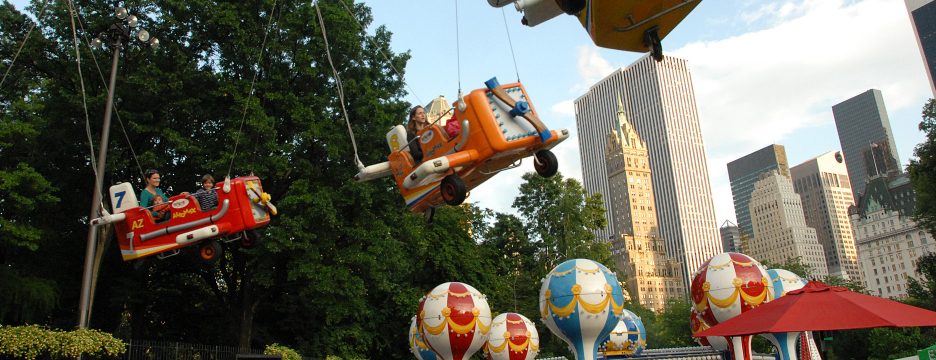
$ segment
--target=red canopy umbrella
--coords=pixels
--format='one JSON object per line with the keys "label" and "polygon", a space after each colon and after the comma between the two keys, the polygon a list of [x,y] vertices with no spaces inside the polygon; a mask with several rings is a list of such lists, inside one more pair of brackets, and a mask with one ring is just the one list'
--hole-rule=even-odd
{"label": "red canopy umbrella", "polygon": [[716,336],[735,336],[765,333],[855,329],[881,327],[905,327],[936,326],[936,312],[927,310],[885,299],[853,292],[843,287],[833,287],[818,281],[810,281],[804,288],[792,291],[777,299],[763,304],[756,308],[694,335],[695,337]]}

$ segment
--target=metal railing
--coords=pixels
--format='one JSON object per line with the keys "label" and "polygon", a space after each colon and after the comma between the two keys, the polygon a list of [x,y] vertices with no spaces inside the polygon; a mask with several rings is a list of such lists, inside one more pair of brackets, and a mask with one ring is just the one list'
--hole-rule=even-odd
{"label": "metal railing", "polygon": [[127,351],[122,358],[125,360],[174,360],[178,359],[193,360],[237,360],[237,354],[246,354],[259,355],[263,353],[263,349],[243,349],[233,346],[194,344],[178,342],[164,341],[136,340],[127,340]]}

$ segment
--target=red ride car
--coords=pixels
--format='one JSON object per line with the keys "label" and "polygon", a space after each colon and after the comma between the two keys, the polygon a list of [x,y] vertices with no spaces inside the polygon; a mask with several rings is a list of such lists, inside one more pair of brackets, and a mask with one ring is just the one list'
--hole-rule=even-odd
{"label": "red ride car", "polygon": [[211,209],[202,209],[197,198],[187,193],[170,197],[168,220],[157,222],[152,215],[151,208],[140,208],[133,187],[128,183],[121,183],[110,187],[110,197],[113,213],[92,220],[91,225],[114,223],[123,259],[127,261],[157,255],[163,258],[177,254],[181,248],[199,244],[199,255],[203,261],[214,262],[221,253],[221,246],[215,239],[233,235],[228,241],[240,240],[241,246],[249,248],[256,245],[257,237],[253,230],[268,225],[271,215],[276,215],[276,209],[270,202],[270,195],[263,192],[259,178],[254,175],[227,180],[214,188],[218,197],[218,206]]}

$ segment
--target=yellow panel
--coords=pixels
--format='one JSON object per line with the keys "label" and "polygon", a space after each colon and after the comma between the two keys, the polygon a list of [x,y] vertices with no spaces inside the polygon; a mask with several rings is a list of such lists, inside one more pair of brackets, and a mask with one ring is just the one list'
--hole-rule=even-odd
{"label": "yellow panel", "polygon": [[589,33],[596,45],[607,48],[637,52],[645,52],[649,50],[644,44],[643,38],[646,31],[654,26],[658,27],[658,34],[661,40],[678,25],[702,0],[589,0],[587,6],[578,15],[580,21]]}

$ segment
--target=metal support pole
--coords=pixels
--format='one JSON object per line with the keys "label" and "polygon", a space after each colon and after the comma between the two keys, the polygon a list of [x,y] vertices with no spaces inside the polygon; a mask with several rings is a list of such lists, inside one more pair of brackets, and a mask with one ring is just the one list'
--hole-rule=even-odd
{"label": "metal support pole", "polygon": [[[102,191],[106,158],[108,147],[110,124],[111,120],[119,55],[122,44],[120,40],[115,40],[113,46],[113,57],[106,105],[96,166],[96,180],[89,220],[99,217],[100,207],[102,199]],[[79,313],[79,329],[83,329],[88,327],[91,309],[91,286],[93,279],[96,275],[93,270],[96,256],[97,230],[95,226],[89,226],[81,291]]]}

